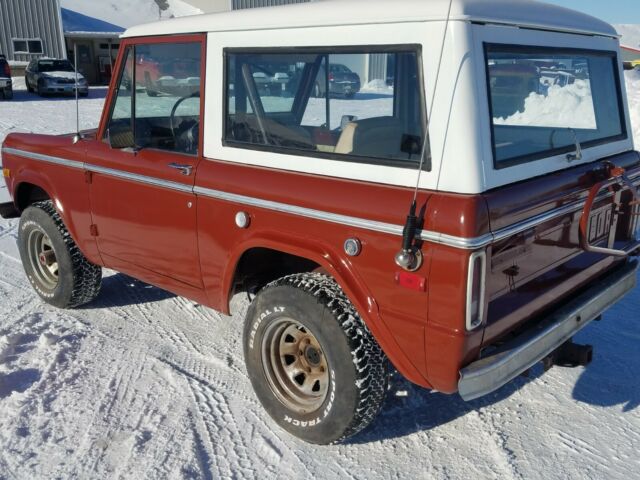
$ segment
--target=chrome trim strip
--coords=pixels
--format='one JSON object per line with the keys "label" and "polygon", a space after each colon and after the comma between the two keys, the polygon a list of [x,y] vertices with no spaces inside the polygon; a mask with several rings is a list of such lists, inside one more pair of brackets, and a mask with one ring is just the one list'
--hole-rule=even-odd
{"label": "chrome trim strip", "polygon": [[156,178],[122,171],[89,164],[85,164],[87,170],[91,172],[98,173],[131,181],[165,188],[186,193],[193,193],[193,186],[170,181],[163,180]]}
{"label": "chrome trim strip", "polygon": [[[98,166],[47,155],[4,147],[2,152],[36,160],[57,164],[73,168],[82,169],[115,177],[187,193],[192,193],[222,200],[320,220],[398,236],[402,236],[403,226],[354,217],[251,197],[200,187],[194,187],[176,182],[161,180],[156,178]],[[426,230],[420,232],[419,237],[422,241],[439,244],[466,250],[478,250],[561,216],[580,210],[584,205],[584,201],[578,201],[536,216],[482,236],[465,238]],[[640,172],[629,178],[636,179],[640,177]],[[611,194],[604,194],[599,200]]]}
{"label": "chrome trim strip", "polygon": [[22,157],[54,164],[56,164],[72,168],[80,169],[84,169],[84,163],[80,162],[38,153],[25,151],[7,147],[3,147],[1,152]]}
{"label": "chrome trim strip", "polygon": [[546,319],[528,331],[508,342],[486,357],[480,359],[461,369],[458,390],[464,400],[469,401],[493,392],[550,354],[615,303],[636,287],[638,262],[632,262],[603,278],[585,292],[555,311]]}
{"label": "chrome trim strip", "polygon": [[401,226],[333,213],[261,199],[200,187],[195,187],[194,191],[197,195],[201,195],[212,198],[266,209],[325,221],[375,231],[396,235],[402,235],[403,227]]}

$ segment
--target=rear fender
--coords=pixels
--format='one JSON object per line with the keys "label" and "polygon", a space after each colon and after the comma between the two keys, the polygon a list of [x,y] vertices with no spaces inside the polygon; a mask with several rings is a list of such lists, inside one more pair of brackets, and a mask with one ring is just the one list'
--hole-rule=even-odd
{"label": "rear fender", "polygon": [[232,252],[222,279],[223,291],[222,304],[229,314],[229,303],[235,275],[238,264],[244,253],[253,248],[266,248],[308,259],[316,263],[335,279],[358,311],[367,326],[389,359],[401,374],[413,383],[429,388],[431,386],[424,377],[410,362],[382,320],[377,303],[353,267],[349,259],[339,253],[332,247],[316,240],[292,235],[288,232],[286,236],[276,232],[259,232],[246,241],[238,244]]}

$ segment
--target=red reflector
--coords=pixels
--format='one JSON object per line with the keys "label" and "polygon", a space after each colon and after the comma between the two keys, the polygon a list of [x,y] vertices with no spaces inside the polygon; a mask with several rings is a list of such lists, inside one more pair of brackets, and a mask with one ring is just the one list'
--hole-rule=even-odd
{"label": "red reflector", "polygon": [[395,279],[396,283],[400,286],[408,289],[422,292],[426,291],[426,278],[418,275],[406,272],[396,272]]}

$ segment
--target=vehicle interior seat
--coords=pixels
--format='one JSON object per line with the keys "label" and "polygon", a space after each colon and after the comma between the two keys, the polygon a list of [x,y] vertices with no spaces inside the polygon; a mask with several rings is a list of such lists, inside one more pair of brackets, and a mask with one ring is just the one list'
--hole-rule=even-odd
{"label": "vehicle interior seat", "polygon": [[405,132],[400,120],[387,116],[365,119],[347,123],[341,134],[335,149],[335,153],[368,156],[396,158],[407,158],[407,153],[402,152],[402,142]]}

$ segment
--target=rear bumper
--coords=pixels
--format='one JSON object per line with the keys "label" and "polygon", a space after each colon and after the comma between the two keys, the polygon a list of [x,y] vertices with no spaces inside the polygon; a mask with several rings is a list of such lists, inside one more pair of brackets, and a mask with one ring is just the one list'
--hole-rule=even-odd
{"label": "rear bumper", "polygon": [[493,392],[550,354],[602,313],[636,287],[638,263],[629,261],[623,266],[599,279],[588,289],[549,315],[546,319],[517,337],[503,345],[499,349],[461,369],[458,385],[459,393],[464,400],[469,401]]}

